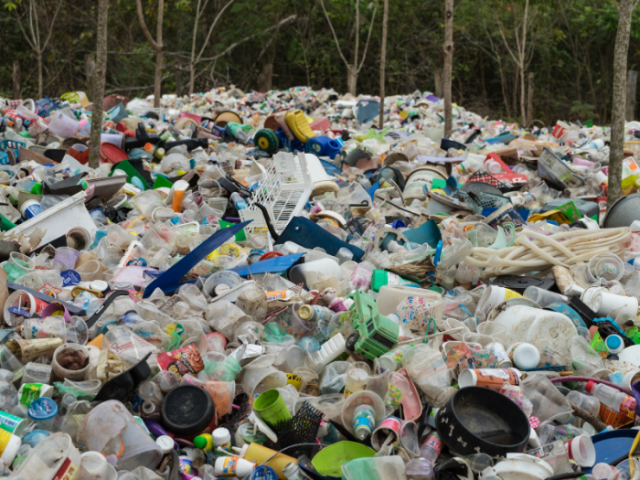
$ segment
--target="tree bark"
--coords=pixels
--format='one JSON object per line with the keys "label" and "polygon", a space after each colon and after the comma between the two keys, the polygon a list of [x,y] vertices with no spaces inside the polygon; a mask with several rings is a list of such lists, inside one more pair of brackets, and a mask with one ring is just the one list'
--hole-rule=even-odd
{"label": "tree bark", "polygon": [[43,72],[42,57],[42,53],[43,52],[40,51],[36,52],[37,65],[38,75],[38,99],[42,99],[43,97]]}
{"label": "tree bark", "polygon": [[388,4],[389,0],[384,0],[383,21],[382,31],[381,50],[380,77],[380,99],[379,122],[379,128],[383,130],[384,120],[384,112],[385,90],[385,81],[386,59],[386,51],[388,20]]}
{"label": "tree bark", "polygon": [[179,98],[181,96],[182,86],[182,78],[181,80],[182,74],[182,66],[183,65],[180,64],[176,65],[176,94]]}
{"label": "tree bark", "polygon": [[627,61],[632,15],[635,0],[620,0],[619,5],[619,13],[617,33],[614,50],[613,83],[610,153],[607,206],[610,207],[621,195],[621,181],[624,146],[624,131],[626,100],[626,89]]}
{"label": "tree bark", "polygon": [[21,90],[21,77],[20,64],[19,60],[14,60],[13,65],[12,88],[13,86],[13,99],[19,99],[22,97]]}
{"label": "tree bark", "polygon": [[263,65],[259,78],[258,83],[258,91],[266,93],[272,89],[273,73],[273,63],[268,63]]}
{"label": "tree bark", "polygon": [[526,94],[525,79],[525,75],[524,68],[520,68],[520,91],[521,89],[520,101],[522,124],[523,128],[528,124],[527,120],[526,107]]}
{"label": "tree bark", "polygon": [[156,36],[156,68],[155,75],[154,98],[154,108],[160,108],[161,91],[163,62],[163,50],[164,48],[162,36],[163,32],[163,24],[164,0],[158,0],[158,7],[157,29]]}
{"label": "tree bark", "polygon": [[451,135],[452,131],[452,64],[454,48],[453,37],[453,0],[445,0],[445,22],[444,59],[444,98],[445,120],[445,135]]}
{"label": "tree bark", "polygon": [[356,65],[347,65],[347,84],[348,92],[354,96],[356,96],[357,84],[357,69]]}
{"label": "tree bark", "polygon": [[104,91],[106,75],[107,53],[107,34],[108,12],[109,0],[99,0],[98,9],[96,67],[94,85],[94,92],[92,93],[93,105],[91,126],[89,164],[90,168],[98,168],[101,139]]}
{"label": "tree bark", "polygon": [[434,70],[434,80],[435,96],[439,98],[443,98],[444,97],[443,88],[443,70],[438,68]]}
{"label": "tree bark", "polygon": [[94,90],[95,86],[95,78],[96,70],[95,59],[93,54],[85,54],[85,71],[87,87],[89,95],[93,95]]}
{"label": "tree bark", "polygon": [[636,96],[637,86],[638,72],[633,70],[629,70],[627,78],[626,103],[626,120],[630,122],[634,120],[635,116]]}
{"label": "tree bark", "polygon": [[527,106],[527,117],[528,123],[524,127],[529,127],[534,119],[533,105],[534,89],[534,73],[530,72],[528,75],[528,79]]}

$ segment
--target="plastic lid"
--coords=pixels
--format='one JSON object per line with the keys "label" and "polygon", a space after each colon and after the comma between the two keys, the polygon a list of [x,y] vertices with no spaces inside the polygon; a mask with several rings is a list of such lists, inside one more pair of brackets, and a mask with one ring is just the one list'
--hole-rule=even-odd
{"label": "plastic lid", "polygon": [[594,381],[589,381],[585,387],[585,390],[586,392],[591,394],[596,384]]}
{"label": "plastic lid", "polygon": [[[168,454],[174,447],[174,440],[170,437],[166,435],[160,435],[156,440],[157,445],[161,448],[164,454]],[[198,448],[202,448],[197,446],[195,440],[200,437],[196,437],[194,440],[194,445]]]}
{"label": "plastic lid", "polygon": [[300,306],[299,311],[298,309],[298,314],[303,320],[308,321],[313,317],[314,310],[310,306],[305,304],[305,305]]}
{"label": "plastic lid", "polygon": [[588,435],[581,435],[565,443],[568,447],[570,458],[574,461],[581,467],[591,467],[595,464],[596,458],[596,453],[595,448],[591,439]]}
{"label": "plastic lid", "polygon": [[167,394],[162,405],[161,412],[161,419],[162,425],[168,431],[177,435],[195,435],[203,431],[210,424],[214,417],[215,413],[215,407],[211,396],[202,388],[191,385],[183,385],[175,388]]}
{"label": "plastic lid", "polygon": [[372,276],[371,285],[371,289],[376,292],[380,290],[381,287],[388,285],[388,274],[385,270],[375,269]]}
{"label": "plastic lid", "polygon": [[540,352],[535,346],[527,343],[523,343],[516,348],[513,353],[513,361],[517,367],[526,370],[533,369],[537,367],[540,361]]}
{"label": "plastic lid", "polygon": [[34,400],[31,404],[28,409],[28,415],[32,420],[41,421],[45,421],[50,419],[56,416],[58,412],[58,406],[55,401],[48,397],[42,397]]}
{"label": "plastic lid", "polygon": [[618,335],[609,335],[605,340],[606,347],[609,353],[618,353],[624,349],[624,343],[622,338]]}
{"label": "plastic lid", "polygon": [[101,292],[106,291],[109,287],[107,282],[100,280],[96,280],[91,282],[90,286],[92,290],[96,290]]}
{"label": "plastic lid", "polygon": [[229,443],[231,439],[229,430],[225,428],[216,428],[212,433],[213,440],[215,445],[223,445]]}

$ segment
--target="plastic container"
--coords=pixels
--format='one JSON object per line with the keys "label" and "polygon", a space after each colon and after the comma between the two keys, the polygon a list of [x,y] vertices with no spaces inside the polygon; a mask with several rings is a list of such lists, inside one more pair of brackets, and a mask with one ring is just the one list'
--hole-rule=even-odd
{"label": "plastic container", "polygon": [[574,461],[578,466],[585,468],[593,467],[596,460],[596,451],[593,443],[591,439],[588,435],[580,435],[564,443],[567,450],[569,459]]}
{"label": "plastic container", "polygon": [[74,344],[63,344],[55,350],[52,360],[52,371],[59,379],[68,379],[74,381],[82,381],[87,377],[90,367],[90,352],[86,347]]}
{"label": "plastic container", "polygon": [[427,460],[434,465],[438,457],[442,450],[443,446],[440,436],[437,432],[432,432],[425,440],[420,447],[420,457]]}
{"label": "plastic container", "polygon": [[605,340],[605,345],[609,354],[618,354],[624,350],[625,346],[623,339],[620,335],[609,335]]}
{"label": "plastic container", "polygon": [[525,370],[530,370],[538,367],[541,358],[539,350],[535,346],[528,343],[521,343],[511,347],[509,354],[509,357],[517,368]]}
{"label": "plastic container", "polygon": [[600,408],[600,401],[595,397],[587,395],[577,391],[571,391],[566,395],[567,400],[588,412],[597,417],[599,416]]}
{"label": "plastic container", "polygon": [[518,298],[522,296],[515,291],[493,285],[492,285],[485,289],[485,290],[477,305],[476,311],[476,315],[481,315],[486,316],[497,306],[501,303],[512,298]]}
{"label": "plastic container", "polygon": [[40,214],[44,211],[38,201],[33,199],[31,199],[26,201],[20,206],[20,210],[22,217],[28,220],[31,219]]}
{"label": "plastic container", "polygon": [[596,292],[591,300],[590,305],[595,312],[603,316],[610,316],[614,311],[618,314],[622,313],[634,316],[638,314],[638,299],[635,297],[628,297],[609,293],[603,289]]}
{"label": "plastic container", "polygon": [[215,473],[216,477],[232,477],[243,478],[251,474],[252,470],[255,468],[255,464],[240,457],[230,456],[225,456],[223,457],[218,457],[215,462]]}
{"label": "plastic container", "polygon": [[395,348],[386,353],[377,359],[379,366],[383,369],[389,371],[395,371],[402,367],[402,363],[404,356],[412,347],[412,346],[408,344],[406,345],[402,345]]}
{"label": "plastic container", "polygon": [[49,431],[53,430],[54,421],[59,409],[57,403],[49,397],[41,397],[33,400],[28,409],[28,417],[36,424],[36,428]]}
{"label": "plastic container", "polygon": [[274,425],[279,422],[289,420],[291,415],[279,391],[275,389],[272,389],[260,394],[254,402],[253,407],[257,414],[259,414],[262,419],[269,424]]}
{"label": "plastic container", "polygon": [[460,388],[479,386],[480,387],[486,387],[498,392],[505,383],[512,385],[519,385],[521,374],[517,369],[507,368],[509,369],[469,369],[460,373],[458,380]]}
{"label": "plastic container", "polygon": [[118,475],[114,467],[109,464],[103,455],[97,452],[90,451],[82,454],[80,463],[75,480],[116,480]]}
{"label": "plastic container", "polygon": [[0,429],[13,435],[20,437],[22,437],[25,429],[29,423],[27,419],[24,419],[3,411],[0,411]]}
{"label": "plastic container", "polygon": [[542,308],[544,308],[549,305],[553,303],[569,303],[569,298],[563,295],[558,294],[538,287],[532,286],[528,286],[523,293],[523,297],[531,300]]}
{"label": "plastic container", "polygon": [[297,459],[282,453],[277,454],[277,451],[271,449],[255,443],[244,444],[241,450],[234,447],[234,451],[240,451],[239,456],[245,460],[254,464],[263,464],[273,468],[281,480],[286,480],[286,477],[283,472],[284,468],[291,463],[298,464],[298,460]]}
{"label": "plastic container", "polygon": [[226,451],[228,454],[232,454],[231,436],[229,430],[225,428],[216,428],[212,433],[212,437],[213,445],[216,451],[217,455],[223,454],[220,450]]}
{"label": "plastic container", "polygon": [[69,478],[73,478],[77,473],[77,469],[81,462],[81,456],[69,435],[65,433],[57,433],[45,438],[38,443],[30,452],[20,467],[14,474],[26,480],[35,479],[48,480]]}
{"label": "plastic container", "polygon": [[162,424],[168,431],[177,435],[183,435],[188,436],[198,434],[211,424],[215,415],[215,407],[210,394],[205,390],[199,387],[187,384],[179,386],[170,391],[165,397],[161,409],[161,420]]}

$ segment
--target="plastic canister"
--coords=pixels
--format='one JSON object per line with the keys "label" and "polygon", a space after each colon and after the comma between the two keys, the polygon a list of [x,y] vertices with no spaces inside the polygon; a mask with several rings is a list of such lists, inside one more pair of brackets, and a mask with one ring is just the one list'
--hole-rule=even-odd
{"label": "plastic canister", "polygon": [[52,430],[54,421],[59,409],[57,403],[49,397],[40,397],[32,401],[28,409],[28,416],[37,424],[36,428],[40,428],[46,430]]}
{"label": "plastic canister", "polygon": [[460,388],[476,386],[486,387],[500,392],[501,387],[506,383],[513,385],[519,385],[520,381],[520,373],[518,370],[509,368],[510,369],[471,369],[463,371],[459,376],[458,381]]}
{"label": "plastic canister", "polygon": [[10,433],[4,430],[0,430],[0,450],[2,453],[0,457],[0,461],[4,462],[5,465],[11,465],[15,458],[22,443],[21,439],[17,436]]}
{"label": "plastic canister", "polygon": [[216,449],[216,454],[221,454],[220,450],[224,450],[230,454],[232,454],[231,443],[231,438],[229,430],[225,428],[216,428],[212,433],[213,443]]}
{"label": "plastic canister", "polygon": [[43,209],[37,200],[31,199],[24,202],[20,208],[21,215],[27,220],[32,218],[39,214],[43,213]]}
{"label": "plastic canister", "polygon": [[635,297],[629,297],[610,293],[603,289],[603,290],[596,291],[591,301],[591,306],[593,310],[602,315],[610,315],[614,310],[618,310],[618,313],[626,313],[633,316],[637,315],[638,307],[638,299]]}
{"label": "plastic canister", "polygon": [[[262,464],[278,452],[255,443],[251,443],[249,444],[245,444],[240,451],[240,457],[244,457],[244,460],[258,464]],[[281,480],[286,480],[283,470],[288,464],[292,463],[298,464],[298,460],[285,454],[280,453],[264,464],[275,470]]]}
{"label": "plastic canister", "polygon": [[53,386],[45,384],[37,383],[29,383],[21,385],[18,391],[18,395],[20,403],[29,406],[35,399],[43,397],[52,397],[55,390]]}
{"label": "plastic canister", "polygon": [[25,429],[29,422],[25,419],[11,414],[6,412],[0,411],[0,429],[17,436],[22,437]]}

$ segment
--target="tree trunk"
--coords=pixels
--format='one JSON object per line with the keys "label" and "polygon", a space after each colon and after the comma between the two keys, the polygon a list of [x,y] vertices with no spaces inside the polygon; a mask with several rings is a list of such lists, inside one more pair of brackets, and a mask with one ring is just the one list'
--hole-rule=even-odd
{"label": "tree trunk", "polygon": [[13,87],[13,99],[19,99],[22,97],[21,90],[21,79],[20,64],[19,60],[14,60],[13,65],[13,75],[12,79]]}
{"label": "tree trunk", "polygon": [[42,53],[43,52],[40,51],[36,52],[37,61],[38,77],[38,99],[42,99],[43,97],[43,76]]}
{"label": "tree trunk", "polygon": [[434,72],[434,79],[435,87],[434,85],[435,91],[435,96],[439,98],[443,98],[444,97],[443,88],[443,70],[441,69],[435,69]]}
{"label": "tree trunk", "polygon": [[95,85],[95,77],[96,71],[95,59],[93,54],[85,54],[85,71],[86,79],[88,94],[92,96],[94,91]]}
{"label": "tree trunk", "polygon": [[635,116],[636,96],[637,86],[638,72],[633,70],[629,70],[627,78],[626,103],[626,120],[630,122],[634,120]]}
{"label": "tree trunk", "polygon": [[163,41],[163,24],[164,0],[158,0],[158,7],[157,29],[156,38],[156,69],[155,74],[154,97],[154,108],[160,108],[161,91],[163,62],[163,52],[164,48]]}
{"label": "tree trunk", "polygon": [[445,120],[445,135],[451,135],[452,131],[452,64],[454,47],[453,38],[453,0],[445,0],[445,17],[444,64],[444,98]]}
{"label": "tree trunk", "polygon": [[272,89],[273,73],[273,63],[268,63],[263,65],[258,81],[258,91],[266,93]]}
{"label": "tree trunk", "polygon": [[191,95],[194,93],[195,83],[195,63],[191,62],[189,68],[190,73],[189,90],[189,95]]}
{"label": "tree trunk", "polygon": [[384,120],[384,111],[385,89],[386,52],[388,17],[388,6],[389,0],[384,0],[383,23],[382,31],[381,50],[380,77],[380,99],[379,122],[379,128],[383,130]]}
{"label": "tree trunk", "polygon": [[608,197],[607,206],[610,207],[621,195],[621,179],[624,148],[624,132],[626,96],[627,61],[633,4],[633,0],[620,0],[619,5],[619,13],[617,33],[614,50],[613,83],[613,94],[612,99],[610,156],[608,186]]}
{"label": "tree trunk", "polygon": [[99,167],[99,158],[101,139],[104,92],[106,75],[107,55],[107,34],[108,12],[109,0],[99,0],[98,7],[97,41],[96,66],[95,71],[94,90],[92,93],[93,104],[90,139],[90,143],[89,166],[94,169]]}
{"label": "tree trunk", "polygon": [[156,52],[156,67],[155,72],[154,95],[154,108],[160,108],[161,90],[162,79],[163,61],[163,51],[160,47]]}
{"label": "tree trunk", "polygon": [[179,98],[181,95],[182,88],[181,75],[182,71],[182,67],[179,63],[176,67],[176,94]]}
{"label": "tree trunk", "polygon": [[347,85],[348,91],[351,95],[356,96],[357,84],[357,65],[349,65],[347,69]]}
{"label": "tree trunk", "polygon": [[534,87],[534,73],[530,72],[528,75],[528,81],[527,104],[528,102],[527,109],[527,115],[528,123],[526,127],[530,126],[534,119],[533,105]]}
{"label": "tree trunk", "polygon": [[524,67],[520,71],[520,91],[521,89],[520,101],[522,124],[523,128],[528,124],[526,111],[525,107],[526,103],[525,77]]}

